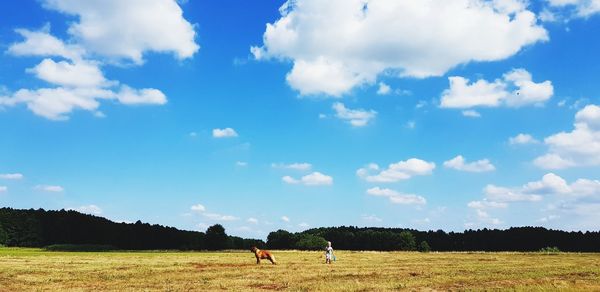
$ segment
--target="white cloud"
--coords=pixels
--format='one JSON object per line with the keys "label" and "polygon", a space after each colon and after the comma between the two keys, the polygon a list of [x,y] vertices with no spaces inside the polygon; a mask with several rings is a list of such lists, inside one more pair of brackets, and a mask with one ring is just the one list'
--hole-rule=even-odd
{"label": "white cloud", "polygon": [[282,179],[282,181],[288,184],[299,184],[300,182],[301,181],[293,178],[294,177],[288,176],[283,176]]}
{"label": "white cloud", "polygon": [[7,192],[8,190],[7,186],[0,186],[0,193]]}
{"label": "white cloud", "polygon": [[113,83],[106,80],[98,65],[84,61],[80,61],[72,63],[65,61],[56,62],[51,59],[47,58],[34,67],[26,70],[30,73],[35,74],[37,78],[56,85],[62,86],[91,88],[104,87]]}
{"label": "white cloud", "polygon": [[483,189],[487,199],[491,201],[498,202],[521,202],[526,201],[533,202],[542,200],[542,195],[524,193],[522,189],[516,188],[508,188],[495,186],[490,184]]}
{"label": "white cloud", "polygon": [[61,186],[55,185],[38,185],[34,188],[37,190],[48,192],[63,192],[64,190],[65,189]]}
{"label": "white cloud", "polygon": [[251,217],[246,220],[248,223],[257,224],[258,224],[258,219]]}
{"label": "white cloud", "polygon": [[190,210],[201,213],[205,211],[206,209],[204,205],[200,204],[197,204],[192,206],[191,205]]}
{"label": "white cloud", "polygon": [[559,176],[549,172],[548,174],[544,175],[540,181],[536,181],[530,182],[520,187],[503,187],[492,185],[487,185],[484,189],[484,194],[489,202],[503,203],[514,202],[532,202],[541,201],[543,197],[552,194],[586,194],[591,192],[595,192],[596,187],[600,192],[600,182],[596,185],[593,181],[581,180],[570,186],[564,179]]}
{"label": "white cloud", "polygon": [[390,93],[391,92],[391,88],[390,86],[383,82],[379,82],[378,84],[378,88],[377,93],[379,95],[386,95]]}
{"label": "white cloud", "polygon": [[24,178],[24,176],[20,173],[6,173],[4,174],[0,174],[0,179],[13,180],[19,180]]}
{"label": "white cloud", "polygon": [[517,53],[525,46],[548,40],[547,31],[537,24],[536,15],[527,9],[522,1],[511,1],[514,5],[505,5],[507,1],[455,0],[411,0],[405,1],[383,0],[376,1],[350,0],[322,1],[314,0],[296,0],[287,2],[280,8],[281,18],[267,25],[261,47],[252,47],[251,51],[256,59],[276,58],[293,61],[293,67],[287,76],[288,84],[302,94],[324,94],[339,96],[360,85],[375,83],[377,76],[387,71],[396,76],[422,78],[432,76],[441,76],[457,65],[475,61],[495,61],[505,59]]}
{"label": "white cloud", "polygon": [[281,219],[282,221],[286,222],[290,222],[290,218],[286,216],[282,216]]}
{"label": "white cloud", "polygon": [[116,95],[116,99],[123,104],[130,105],[162,105],[167,103],[167,99],[165,95],[159,90],[151,88],[138,89],[134,89],[127,86],[123,85],[120,90]]}
{"label": "white cloud", "polygon": [[373,110],[355,109],[350,109],[345,107],[343,103],[338,102],[333,104],[332,108],[336,111],[336,117],[349,123],[355,127],[359,127],[366,126],[370,121],[376,117],[377,112]]}
{"label": "white cloud", "polygon": [[600,106],[596,105],[587,105],[576,113],[575,118],[574,129],[570,132],[561,132],[550,136],[544,139],[544,143],[548,146],[548,152],[534,160],[534,164],[545,169],[559,169],[578,166],[596,166],[600,165]]}
{"label": "white cloud", "polygon": [[[357,176],[369,182],[395,182],[408,179],[414,176],[421,175],[430,175],[435,168],[435,163],[415,158],[412,158],[405,161],[400,161],[389,165],[387,169],[381,170],[378,164],[372,163],[365,167],[361,168],[356,171]],[[377,174],[372,174],[374,172]]]}
{"label": "white cloud", "polygon": [[426,199],[421,196],[413,194],[403,194],[391,189],[385,188],[374,187],[367,190],[367,194],[374,196],[379,196],[388,198],[391,203],[398,204],[404,204],[406,205],[411,204],[422,205],[426,204]]}
{"label": "white cloud", "polygon": [[529,134],[525,134],[521,133],[514,137],[510,137],[509,140],[509,144],[514,145],[533,144],[539,143],[539,141]]}
{"label": "white cloud", "polygon": [[289,184],[302,184],[308,186],[312,186],[333,185],[333,177],[323,174],[319,172],[314,172],[304,176],[299,179],[296,179],[290,176],[286,176],[282,177],[282,181]]}
{"label": "white cloud", "polygon": [[310,227],[310,225],[309,224],[305,222],[302,222],[298,224],[298,228],[299,227],[303,229],[306,229]]}
{"label": "white cloud", "polygon": [[44,0],[44,7],[66,14],[76,16],[76,20],[69,24],[68,33],[82,46],[89,52],[116,59],[128,59],[138,64],[143,62],[143,54],[148,51],[161,52],[173,52],[178,59],[190,58],[199,48],[195,41],[195,33],[193,25],[183,18],[183,12],[176,2],[171,0],[137,0],[129,1],[111,0],[107,1],[99,0],[78,1],[74,0]]}
{"label": "white cloud", "polygon": [[531,74],[524,69],[515,69],[505,74],[502,79],[498,79],[492,82],[480,79],[472,83],[468,79],[458,76],[453,76],[449,77],[450,87],[442,93],[440,106],[443,108],[461,108],[484,107],[496,107],[500,106],[519,107],[532,104],[536,105],[541,104],[551,98],[554,92],[553,86],[551,81],[546,81],[539,83],[533,82]]}
{"label": "white cloud", "polygon": [[463,110],[462,113],[463,116],[473,118],[477,118],[481,117],[481,114],[478,112],[474,110]]}
{"label": "white cloud", "polygon": [[92,204],[93,205],[87,205],[74,208],[70,208],[67,210],[72,210],[77,211],[81,213],[95,215],[101,215],[103,211],[100,207],[97,206]]}
{"label": "white cloud", "polygon": [[16,29],[15,31],[25,39],[23,42],[13,44],[8,48],[7,52],[16,56],[38,56],[42,57],[57,56],[72,60],[80,60],[85,51],[80,46],[71,44],[66,44],[61,40],[55,37],[50,34],[50,27],[48,24],[38,31],[32,31],[25,29]]}
{"label": "white cloud", "polygon": [[377,216],[373,214],[371,215],[364,214],[360,216],[363,221],[372,222],[382,222],[383,220]]}
{"label": "white cloud", "polygon": [[236,164],[236,166],[240,167],[244,167],[248,166],[248,163],[246,162],[241,161],[237,161]]}
{"label": "white cloud", "polygon": [[444,167],[455,169],[460,171],[475,172],[483,172],[494,171],[495,169],[494,165],[490,163],[489,159],[484,159],[468,163],[466,161],[462,155],[459,155],[449,160],[444,162]]}
{"label": "white cloud", "polygon": [[[541,178],[541,180],[529,182],[519,187],[503,187],[489,186],[484,189],[486,198],[481,201],[470,202],[468,206],[475,209],[480,210],[498,208],[506,208],[506,205],[511,202],[539,202],[543,199],[551,202],[541,211],[546,212],[552,212],[537,220],[537,222],[545,223],[560,218],[561,223],[566,224],[564,228],[582,228],[597,229],[599,220],[598,214],[600,214],[600,180],[586,179],[581,178],[569,183],[561,177],[552,173],[548,173]],[[535,211],[531,207],[530,211]]]}
{"label": "white cloud", "polygon": [[579,17],[586,18],[591,16],[600,12],[600,0],[547,0],[551,6],[559,8],[574,9],[573,17]]}
{"label": "white cloud", "polygon": [[[31,89],[21,89],[11,94],[0,96],[0,107],[7,107],[22,104],[36,114],[52,120],[67,120],[72,110],[84,110],[93,112],[96,117],[105,117],[98,109],[100,100],[115,100],[124,105],[163,105],[168,102],[165,94],[158,89],[150,88],[135,89],[124,84],[106,79],[100,66],[115,65],[113,61],[130,60],[139,65],[143,60],[143,52],[173,52],[179,60],[190,57],[198,50],[192,25],[183,19],[181,9],[173,0],[125,1],[101,1],[45,0],[43,4],[45,8],[76,16],[77,20],[70,23],[67,33],[71,36],[68,43],[50,35],[50,24],[37,31],[22,29],[16,30],[25,40],[12,44],[6,52],[15,56],[30,56],[47,57],[37,65],[27,70],[38,78],[58,87]],[[58,61],[51,59],[56,57],[67,59]]]}
{"label": "white cloud", "polygon": [[311,169],[312,168],[312,164],[308,163],[293,163],[289,164],[279,163],[272,163],[271,166],[273,168],[283,169],[287,169],[303,171],[307,171]]}
{"label": "white cloud", "polygon": [[238,134],[235,130],[231,128],[227,128],[221,129],[216,128],[212,130],[212,136],[215,138],[223,138],[236,137],[239,135]]}
{"label": "white cloud", "polygon": [[232,221],[239,220],[239,218],[231,215],[224,215],[216,213],[202,213],[203,216],[210,220],[217,221]]}
{"label": "white cloud", "polygon": [[230,215],[225,215],[217,213],[209,212],[207,212],[207,208],[203,205],[201,204],[191,205],[190,210],[199,214],[208,220],[213,221],[232,221],[239,220],[240,218]]}
{"label": "white cloud", "polygon": [[12,97],[0,97],[0,106],[13,106],[23,103],[27,105],[28,109],[40,116],[53,120],[67,120],[69,113],[76,109],[91,111],[95,111],[99,108],[99,103],[97,99],[109,99],[114,95],[111,91],[100,89],[76,88],[77,89],[58,87],[56,88],[43,88],[35,90],[21,89],[14,93]]}

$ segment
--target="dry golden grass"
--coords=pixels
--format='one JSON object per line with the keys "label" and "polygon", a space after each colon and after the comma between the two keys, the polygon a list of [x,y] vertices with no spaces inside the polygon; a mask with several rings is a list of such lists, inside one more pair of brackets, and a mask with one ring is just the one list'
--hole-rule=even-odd
{"label": "dry golden grass", "polygon": [[337,261],[327,266],[320,252],[274,251],[279,265],[271,265],[268,261],[256,266],[254,256],[249,252],[122,252],[86,253],[48,252],[37,249],[0,248],[0,291],[49,290],[97,290],[130,291],[149,290],[176,291],[253,290],[257,291],[274,290],[311,291],[315,290],[338,291],[375,291],[404,289],[413,290],[495,290],[500,289],[523,290],[600,290],[600,254],[587,254],[565,253],[550,255],[535,253],[436,253],[396,252],[360,252],[336,251]]}

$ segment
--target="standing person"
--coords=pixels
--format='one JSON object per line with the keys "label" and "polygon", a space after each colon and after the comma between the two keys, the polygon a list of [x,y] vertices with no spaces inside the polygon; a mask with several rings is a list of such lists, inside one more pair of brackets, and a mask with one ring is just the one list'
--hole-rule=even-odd
{"label": "standing person", "polygon": [[331,264],[332,257],[334,256],[333,253],[332,243],[329,240],[327,243],[326,251],[325,249],[326,264]]}

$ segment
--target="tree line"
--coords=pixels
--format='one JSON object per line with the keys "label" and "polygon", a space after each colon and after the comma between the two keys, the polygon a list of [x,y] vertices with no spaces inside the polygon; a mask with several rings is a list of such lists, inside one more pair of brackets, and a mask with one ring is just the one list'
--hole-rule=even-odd
{"label": "tree line", "polygon": [[585,252],[600,252],[600,232],[569,232],[538,227],[516,227],[503,230],[491,229],[467,230],[463,232],[423,231],[400,228],[373,228],[348,226],[316,228],[294,233],[283,230],[274,231],[268,235],[266,243],[258,239],[248,239],[227,235],[223,226],[218,224],[211,226],[204,232],[179,230],[175,228],[139,222],[132,223],[117,223],[101,217],[84,214],[71,210],[23,210],[8,208],[0,208],[0,245],[28,247],[42,247],[54,245],[95,245],[130,250],[159,250],[163,249],[192,250],[248,249],[252,246],[274,249],[322,250],[326,245],[326,241],[331,241],[336,249],[388,251],[402,250],[439,251],[536,251],[548,247],[555,247],[562,251]]}
{"label": "tree line", "polygon": [[284,230],[279,230],[269,234],[267,244],[268,248],[299,248],[298,243],[307,236],[317,237],[326,240],[331,241],[336,249],[351,250],[365,250],[388,251],[400,250],[441,251],[537,251],[549,247],[555,247],[562,251],[581,252],[600,252],[600,232],[580,232],[570,232],[548,229],[541,227],[513,227],[505,230],[491,229],[467,230],[463,232],[426,231],[398,228],[381,228],[342,226],[310,229],[299,233],[290,233]]}
{"label": "tree line", "polygon": [[134,223],[117,223],[102,217],[84,214],[71,210],[62,210],[58,211],[38,209],[23,210],[8,208],[0,208],[0,245],[26,247],[41,247],[55,245],[84,245],[109,246],[115,249],[138,250],[159,250],[163,249],[182,250],[248,249],[252,246],[264,247],[264,241],[256,239],[246,239],[239,237],[227,235],[223,226],[218,224],[211,226],[204,232],[179,230],[175,228],[149,224],[138,221]]}

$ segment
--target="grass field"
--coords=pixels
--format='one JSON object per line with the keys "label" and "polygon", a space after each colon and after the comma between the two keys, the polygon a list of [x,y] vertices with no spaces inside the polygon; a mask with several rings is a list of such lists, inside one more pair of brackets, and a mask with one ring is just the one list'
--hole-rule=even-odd
{"label": "grass field", "polygon": [[427,253],[405,252],[360,252],[336,251],[337,261],[330,265],[323,264],[324,260],[320,252],[275,251],[279,265],[271,265],[268,261],[256,266],[254,256],[249,252],[81,252],[49,252],[37,249],[0,248],[0,291],[47,290],[164,290],[172,291],[191,290],[211,291],[216,290],[281,290],[304,291],[313,290],[374,291],[403,289],[416,290],[481,290],[504,289],[531,290],[600,290],[600,254],[587,254],[565,253],[550,255],[535,253]]}

